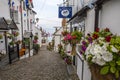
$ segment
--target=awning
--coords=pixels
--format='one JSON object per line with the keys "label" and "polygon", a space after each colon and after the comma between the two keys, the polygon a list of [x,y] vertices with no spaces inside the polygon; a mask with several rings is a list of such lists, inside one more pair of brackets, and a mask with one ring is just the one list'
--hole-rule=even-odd
{"label": "awning", "polygon": [[[86,15],[86,11],[91,8],[87,7],[89,6],[86,6],[84,7],[74,15],[73,16],[72,18],[67,21],[67,23],[72,22],[74,22],[77,18],[81,17],[85,17]],[[76,18],[76,19],[75,20],[75,18]]]}
{"label": "awning", "polygon": [[12,20],[10,24],[9,23],[9,28],[13,30],[18,30],[18,28],[15,22]]}
{"label": "awning", "polygon": [[9,28],[7,23],[4,17],[3,17],[1,18],[0,19],[0,30],[8,30]]}
{"label": "awning", "polygon": [[102,5],[104,2],[111,1],[109,0],[97,0],[92,3],[93,4]]}
{"label": "awning", "polygon": [[31,38],[33,35],[33,33],[31,32],[25,32],[23,36],[25,38]]}

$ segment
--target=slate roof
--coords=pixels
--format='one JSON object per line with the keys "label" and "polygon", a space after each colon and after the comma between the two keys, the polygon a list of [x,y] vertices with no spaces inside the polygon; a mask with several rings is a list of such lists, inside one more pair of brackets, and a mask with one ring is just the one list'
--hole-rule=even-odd
{"label": "slate roof", "polygon": [[9,28],[7,23],[4,17],[3,17],[1,18],[0,19],[0,30],[8,30]]}

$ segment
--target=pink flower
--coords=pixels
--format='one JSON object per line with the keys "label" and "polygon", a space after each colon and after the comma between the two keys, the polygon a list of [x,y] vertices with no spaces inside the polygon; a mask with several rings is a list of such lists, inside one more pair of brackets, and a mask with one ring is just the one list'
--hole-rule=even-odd
{"label": "pink flower", "polygon": [[38,41],[37,40],[33,40],[33,43],[37,43]]}
{"label": "pink flower", "polygon": [[71,40],[72,38],[71,34],[67,34],[67,36],[66,34],[67,40]]}

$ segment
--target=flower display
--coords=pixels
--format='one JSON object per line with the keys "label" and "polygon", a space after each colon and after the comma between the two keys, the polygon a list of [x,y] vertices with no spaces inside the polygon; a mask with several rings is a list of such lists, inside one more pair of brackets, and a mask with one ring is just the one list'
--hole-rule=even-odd
{"label": "flower display", "polygon": [[66,56],[68,57],[64,57],[66,58],[64,59],[66,63],[66,64],[71,65],[72,63],[72,58],[70,56]]}
{"label": "flower display", "polygon": [[1,35],[0,33],[0,39],[4,38],[3,37],[2,33]]}
{"label": "flower display", "polygon": [[119,75],[120,69],[120,56],[119,58],[120,54],[120,36],[116,35],[113,35],[108,28],[102,30],[98,29],[94,32],[93,33],[89,33],[85,38],[81,40],[80,45],[81,43],[81,48],[80,53],[84,58],[90,65],[94,64],[100,66],[100,68],[99,73],[103,75],[109,74],[113,74],[116,78],[118,78],[120,74]]}
{"label": "flower display", "polygon": [[16,38],[19,34],[19,32],[14,31],[13,34]]}
{"label": "flower display", "polygon": [[69,32],[65,30],[66,31],[64,31],[60,33],[64,36],[66,36]]}
{"label": "flower display", "polygon": [[76,50],[75,47],[76,49],[76,44],[80,42],[82,35],[82,33],[78,31],[73,31],[75,32],[69,33],[65,36],[64,35],[63,43],[66,44],[70,44],[72,47],[71,55],[75,55],[76,54]]}
{"label": "flower display", "polygon": [[82,34],[82,33],[78,31],[75,31],[71,33],[68,33],[64,36],[63,43],[68,44],[68,43],[72,44],[76,44],[77,43],[81,40]]}

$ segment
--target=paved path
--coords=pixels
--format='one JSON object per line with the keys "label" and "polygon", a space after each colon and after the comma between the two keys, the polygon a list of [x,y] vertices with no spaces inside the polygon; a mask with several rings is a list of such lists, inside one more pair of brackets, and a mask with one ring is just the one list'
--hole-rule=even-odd
{"label": "paved path", "polygon": [[[58,54],[54,52],[47,51],[45,46],[43,46],[38,54],[29,58],[24,59],[16,62],[10,65],[8,65],[5,67],[0,69],[0,80],[70,80],[68,76],[68,75],[65,62],[60,58],[59,54]],[[76,80],[78,79],[73,79]]]}

